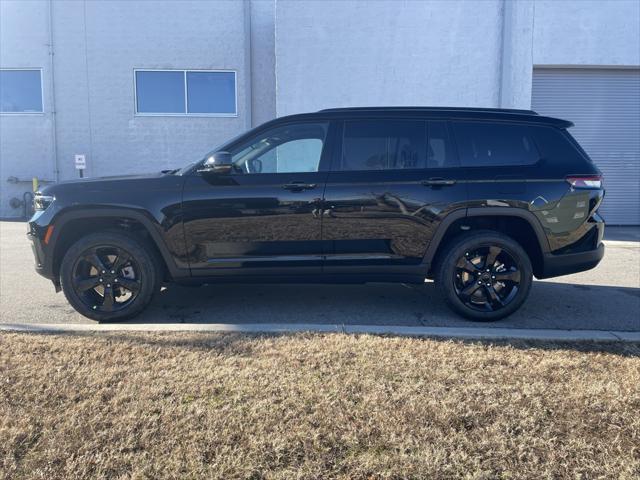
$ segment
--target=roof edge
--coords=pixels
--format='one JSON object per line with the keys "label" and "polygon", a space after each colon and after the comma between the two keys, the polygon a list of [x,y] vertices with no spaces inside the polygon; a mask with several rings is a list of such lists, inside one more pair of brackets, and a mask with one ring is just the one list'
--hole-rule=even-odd
{"label": "roof edge", "polygon": [[531,115],[538,115],[536,111],[531,110],[519,109],[491,108],[485,107],[452,107],[430,106],[372,106],[364,107],[338,107],[319,110],[319,112],[327,113],[336,112],[363,111],[444,111],[469,112],[503,113],[507,113]]}

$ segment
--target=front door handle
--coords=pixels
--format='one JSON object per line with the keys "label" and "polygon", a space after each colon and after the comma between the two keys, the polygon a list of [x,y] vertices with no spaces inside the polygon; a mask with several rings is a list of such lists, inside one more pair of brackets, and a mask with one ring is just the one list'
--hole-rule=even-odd
{"label": "front door handle", "polygon": [[456,180],[452,179],[446,179],[439,177],[433,177],[429,179],[422,182],[424,186],[438,187],[447,186],[451,186],[456,184]]}
{"label": "front door handle", "polygon": [[293,182],[283,185],[283,188],[294,192],[312,189],[316,188],[317,185],[313,183]]}

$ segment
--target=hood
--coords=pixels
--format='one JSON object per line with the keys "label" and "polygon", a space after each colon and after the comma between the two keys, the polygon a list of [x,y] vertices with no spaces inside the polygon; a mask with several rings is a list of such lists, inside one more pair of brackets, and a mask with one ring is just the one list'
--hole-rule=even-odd
{"label": "hood", "polygon": [[113,189],[130,188],[134,184],[144,184],[152,182],[160,178],[166,177],[169,173],[161,172],[147,174],[139,174],[97,177],[69,180],[41,187],[39,191],[44,195],[55,195],[60,192],[72,190],[73,191],[99,191],[105,189]]}

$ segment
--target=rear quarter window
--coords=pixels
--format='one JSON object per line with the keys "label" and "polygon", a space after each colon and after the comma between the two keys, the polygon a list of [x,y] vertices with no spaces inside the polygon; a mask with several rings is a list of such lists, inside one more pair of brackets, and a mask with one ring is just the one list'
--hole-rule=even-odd
{"label": "rear quarter window", "polygon": [[564,165],[571,166],[584,165],[585,163],[592,164],[592,161],[586,153],[573,137],[566,130],[553,127],[537,126],[531,128],[541,153],[542,157],[556,165]]}
{"label": "rear quarter window", "polygon": [[536,146],[530,127],[526,125],[492,123],[487,122],[453,122],[453,128],[460,156],[461,165],[467,167],[506,166],[513,166],[532,165],[539,161],[541,156]]}

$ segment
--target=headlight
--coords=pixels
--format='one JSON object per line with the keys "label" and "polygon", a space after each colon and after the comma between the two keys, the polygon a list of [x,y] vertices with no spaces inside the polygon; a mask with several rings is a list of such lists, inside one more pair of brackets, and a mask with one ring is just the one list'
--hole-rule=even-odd
{"label": "headlight", "polygon": [[43,211],[55,200],[55,196],[43,195],[39,193],[36,193],[34,197],[34,211]]}

